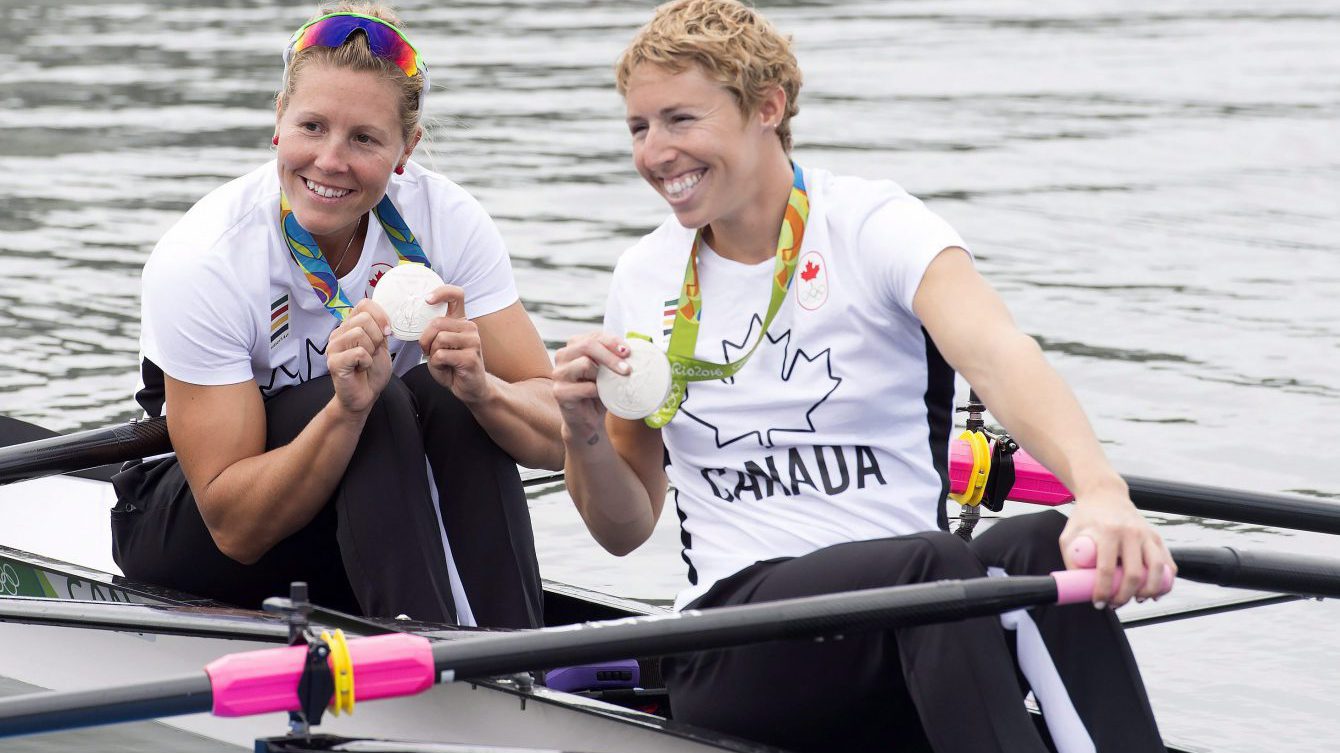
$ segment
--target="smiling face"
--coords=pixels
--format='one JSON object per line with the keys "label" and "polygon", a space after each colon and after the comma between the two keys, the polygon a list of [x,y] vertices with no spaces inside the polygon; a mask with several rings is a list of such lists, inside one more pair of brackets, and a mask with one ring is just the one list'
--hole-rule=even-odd
{"label": "smiling face", "polygon": [[346,69],[324,64],[309,65],[277,115],[276,132],[279,137],[277,160],[281,186],[300,224],[318,240],[344,239],[357,229],[357,222],[382,199],[392,171],[411,155],[414,144],[405,144],[399,112],[400,90],[376,73]]}
{"label": "smiling face", "polygon": [[695,64],[678,73],[644,62],[629,75],[625,98],[627,121],[633,141],[633,157],[637,171],[668,203],[683,227],[700,228],[719,221],[729,221],[749,210],[766,195],[761,175],[781,157],[784,162],[784,151],[774,129],[780,113],[774,113],[779,98],[765,102],[755,114],[744,114],[729,90],[708,78]]}

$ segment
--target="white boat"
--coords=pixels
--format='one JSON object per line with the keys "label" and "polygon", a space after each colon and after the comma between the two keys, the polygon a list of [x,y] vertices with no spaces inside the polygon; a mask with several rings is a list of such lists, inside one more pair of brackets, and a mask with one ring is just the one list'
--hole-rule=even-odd
{"label": "white boat", "polygon": [[[121,577],[111,559],[110,527],[103,513],[115,503],[106,468],[79,476],[57,475],[0,486],[0,694],[37,690],[72,691],[180,678],[225,655],[288,644],[290,628],[283,615],[234,608]],[[536,683],[529,674],[438,684],[422,694],[358,704],[352,716],[325,714],[318,731],[345,739],[392,741],[340,749],[425,751],[526,750],[613,752],[769,751],[774,749],[671,721],[654,661],[640,660],[638,687],[617,687],[617,679],[575,692],[564,692]],[[161,745],[176,750],[251,749],[269,751],[328,750],[335,741],[286,735],[291,722],[285,713],[229,718],[196,713],[163,718],[154,727],[191,735]],[[546,581],[546,621],[550,626],[625,617],[665,615],[664,608]],[[360,635],[392,631],[421,635],[440,645],[474,641],[497,633],[415,623],[381,622],[317,613],[312,622]],[[1327,512],[1288,498],[1263,499],[1269,515]],[[1334,581],[1324,588],[1340,589],[1340,567],[1327,562],[1311,582]],[[1241,601],[1252,605],[1297,597],[1282,595]],[[594,667],[589,674],[605,671],[619,676],[621,669]],[[1324,529],[1340,516],[1332,510]],[[14,480],[0,471],[0,485]],[[115,726],[99,736],[120,734]]]}
{"label": "white boat", "polygon": [[[55,476],[0,487],[0,674],[12,689],[76,690],[173,677],[195,670],[226,654],[284,645],[289,635],[281,616],[238,609],[124,579],[111,560],[110,532],[106,513],[115,499],[107,481],[67,476]],[[630,706],[657,707],[663,699],[660,692],[594,691],[579,695],[502,677],[480,683],[443,683],[418,696],[358,704],[353,715],[325,716],[318,731],[350,738],[383,738],[459,745],[599,753],[738,751],[764,751],[768,748],[673,722]],[[205,713],[174,717],[157,722],[238,749],[253,749],[256,739],[286,734],[289,728],[288,715],[280,714],[225,719]],[[657,613],[661,608],[546,581],[546,616],[556,621],[578,621]],[[470,632],[417,624],[410,629],[438,640],[469,639]],[[626,707],[601,700],[600,695],[624,698]]]}

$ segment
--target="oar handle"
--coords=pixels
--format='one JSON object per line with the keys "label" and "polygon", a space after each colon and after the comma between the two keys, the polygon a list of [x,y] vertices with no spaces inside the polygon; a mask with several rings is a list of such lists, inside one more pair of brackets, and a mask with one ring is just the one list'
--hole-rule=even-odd
{"label": "oar handle", "polygon": [[[1068,549],[1072,560],[1080,569],[1070,570],[1052,573],[1058,584],[1058,604],[1067,604],[1080,603],[1094,599],[1097,587],[1097,572],[1095,568],[1097,556],[1096,544],[1090,537],[1084,536],[1073,541]],[[1124,574],[1122,567],[1115,567],[1111,579],[1111,591],[1108,598],[1116,595]],[[1174,575],[1166,569],[1163,574],[1162,590],[1166,593],[1172,589],[1174,584]]]}
{"label": "oar handle", "polygon": [[[1240,551],[1231,547],[1178,547],[1171,550],[1180,577],[1221,586],[1283,592],[1303,596],[1330,598],[1340,597],[1340,560],[1306,555]],[[1070,544],[1070,553],[1074,564],[1090,568],[1096,560],[1096,546],[1090,537],[1080,537]],[[1165,591],[1171,588],[1171,575],[1165,572]],[[1121,579],[1119,567],[1113,577],[1114,584]],[[1078,582],[1079,576],[1068,576],[1066,580]],[[1083,573],[1092,571],[1075,570],[1067,572]]]}

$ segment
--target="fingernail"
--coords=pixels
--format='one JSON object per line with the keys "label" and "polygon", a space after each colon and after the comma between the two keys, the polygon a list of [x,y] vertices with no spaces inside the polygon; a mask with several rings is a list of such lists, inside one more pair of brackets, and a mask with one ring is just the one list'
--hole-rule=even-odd
{"label": "fingernail", "polygon": [[626,375],[630,373],[631,369],[628,363],[621,361],[617,366],[619,373]]}
{"label": "fingernail", "polygon": [[1107,603],[1104,601],[1097,601],[1092,604],[1096,610],[1103,610],[1107,608]]}
{"label": "fingernail", "polygon": [[384,327],[382,332],[384,336],[389,336],[392,334],[392,330],[389,325]]}

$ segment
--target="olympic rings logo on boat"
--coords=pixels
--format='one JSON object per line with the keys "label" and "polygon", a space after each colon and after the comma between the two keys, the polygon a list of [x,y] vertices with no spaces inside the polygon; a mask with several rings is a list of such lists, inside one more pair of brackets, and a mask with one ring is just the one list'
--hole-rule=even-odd
{"label": "olympic rings logo on boat", "polygon": [[0,595],[5,595],[10,596],[19,594],[19,590],[21,583],[18,573],[11,565],[5,563],[0,565]]}

